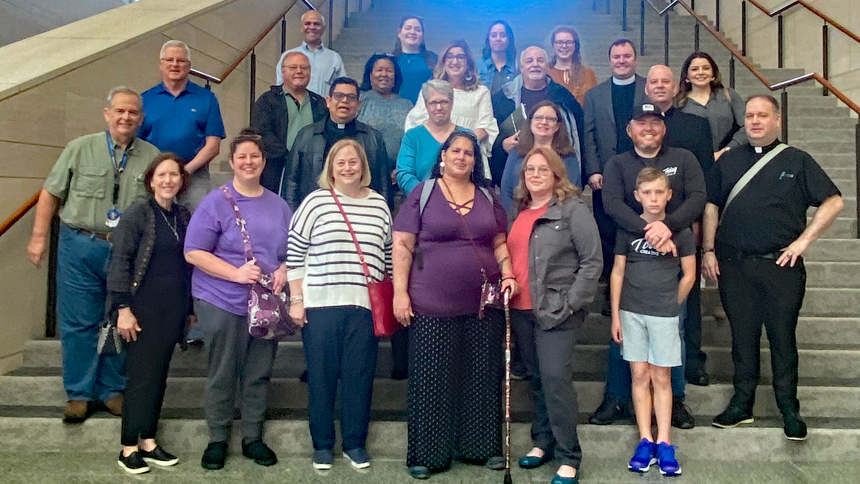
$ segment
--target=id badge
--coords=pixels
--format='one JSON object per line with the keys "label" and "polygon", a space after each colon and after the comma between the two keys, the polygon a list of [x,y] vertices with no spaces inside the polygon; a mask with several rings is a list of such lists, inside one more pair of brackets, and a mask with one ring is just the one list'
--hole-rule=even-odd
{"label": "id badge", "polygon": [[113,208],[108,211],[106,220],[105,225],[110,228],[117,228],[121,215],[121,214],[117,209]]}

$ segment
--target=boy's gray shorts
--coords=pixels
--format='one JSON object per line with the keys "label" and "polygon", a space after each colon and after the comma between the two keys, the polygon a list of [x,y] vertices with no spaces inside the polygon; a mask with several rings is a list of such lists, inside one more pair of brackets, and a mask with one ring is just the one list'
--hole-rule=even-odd
{"label": "boy's gray shorts", "polygon": [[681,343],[679,331],[679,317],[662,317],[638,314],[622,310],[620,314],[622,334],[622,355],[624,360],[635,362],[647,362],[655,366],[664,367],[673,367],[682,365],[681,352]]}

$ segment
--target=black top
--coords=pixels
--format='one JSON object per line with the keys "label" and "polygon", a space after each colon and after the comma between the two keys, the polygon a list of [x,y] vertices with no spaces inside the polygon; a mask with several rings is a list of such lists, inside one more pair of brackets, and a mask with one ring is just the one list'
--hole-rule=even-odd
{"label": "black top", "polygon": [[521,102],[524,106],[527,114],[535,104],[548,99],[548,92],[549,84],[540,90],[531,90],[524,87],[521,90]]}
{"label": "black top", "polygon": [[[717,245],[726,245],[737,251],[749,254],[767,254],[781,250],[797,239],[806,227],[806,211],[811,206],[818,206],[825,200],[841,193],[829,177],[807,152],[789,147],[769,162],[734,199],[728,208],[716,234]],[[708,200],[722,209],[733,187],[750,167],[779,144],[778,140],[767,146],[757,148],[750,145],[742,145],[724,154],[711,172],[712,179],[709,188]]]}
{"label": "black top", "polygon": [[162,285],[170,284],[184,291],[187,283],[186,278],[182,276],[184,272],[176,268],[185,268],[184,247],[184,228],[173,208],[169,211],[162,208],[153,198],[150,202],[155,213],[155,240],[148,269],[142,281],[141,286],[151,283]]}
{"label": "black top", "polygon": [[621,227],[632,232],[642,231],[647,224],[640,216],[644,212],[641,204],[635,200],[634,194],[636,178],[641,170],[647,166],[656,167],[667,173],[673,194],[666,207],[665,225],[675,234],[688,227],[702,216],[707,197],[704,176],[695,157],[687,150],[663,146],[655,158],[642,158],[633,150],[612,157],[607,164],[604,173],[602,197],[606,213]]}
{"label": "black top", "polygon": [[345,124],[343,128],[338,127],[338,124],[333,122],[330,117],[326,118],[324,134],[325,142],[325,146],[323,154],[324,160],[327,156],[329,151],[334,144],[339,141],[346,138],[355,138],[357,130],[355,119]]}
{"label": "black top", "polygon": [[627,134],[627,126],[631,119],[635,95],[636,82],[625,85],[618,85],[612,82],[611,87],[611,93],[613,110],[616,129],[616,153],[623,153],[633,149],[633,144],[631,139]]}
{"label": "black top", "polygon": [[666,133],[662,143],[667,146],[686,149],[694,154],[698,161],[703,172],[706,176],[706,183],[708,179],[708,175],[714,164],[714,154],[712,148],[712,140],[709,122],[705,118],[685,113],[673,107],[664,113],[666,128]]}

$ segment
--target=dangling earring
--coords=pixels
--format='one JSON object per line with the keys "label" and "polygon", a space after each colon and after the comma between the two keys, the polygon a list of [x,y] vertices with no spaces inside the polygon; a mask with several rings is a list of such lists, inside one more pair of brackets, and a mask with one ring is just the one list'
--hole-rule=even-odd
{"label": "dangling earring", "polygon": [[443,160],[439,165],[439,169],[440,177],[444,175],[445,167],[445,163]]}
{"label": "dangling earring", "polygon": [[470,71],[469,73],[465,78],[466,81],[471,82],[474,78],[473,74]]}

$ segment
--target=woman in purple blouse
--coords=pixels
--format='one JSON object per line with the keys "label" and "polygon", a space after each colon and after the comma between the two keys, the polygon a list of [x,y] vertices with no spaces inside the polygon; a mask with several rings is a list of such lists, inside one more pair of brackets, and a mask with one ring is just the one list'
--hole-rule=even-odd
{"label": "woman in purple blouse", "polygon": [[[485,177],[478,140],[470,132],[454,131],[442,146],[430,180],[418,185],[403,204],[394,224],[394,309],[398,320],[409,329],[408,438],[407,466],[412,477],[420,479],[448,468],[454,459],[503,470],[501,423],[501,389],[504,323],[500,311],[487,309],[482,319],[478,317],[482,282],[502,280],[502,287],[515,293],[519,290],[513,275],[506,242],[507,215]],[[432,184],[427,194],[422,198],[425,184]]]}
{"label": "woman in purple blouse", "polygon": [[278,341],[251,337],[248,331],[248,301],[251,285],[259,280],[264,273],[273,275],[275,292],[280,292],[287,282],[285,262],[288,231],[292,213],[284,200],[261,185],[260,178],[265,162],[261,137],[252,130],[245,130],[231,142],[230,163],[234,173],[233,180],[225,184],[246,224],[254,259],[246,263],[243,239],[231,203],[220,188],[209,193],[194,212],[188,227],[185,242],[185,260],[194,266],[192,281],[195,314],[203,331],[208,360],[206,392],[204,408],[210,439],[201,461],[202,467],[209,470],[222,469],[226,460],[238,386],[241,403],[242,454],[260,465],[269,466],[277,462],[276,454],[262,441],[268,390]]}

